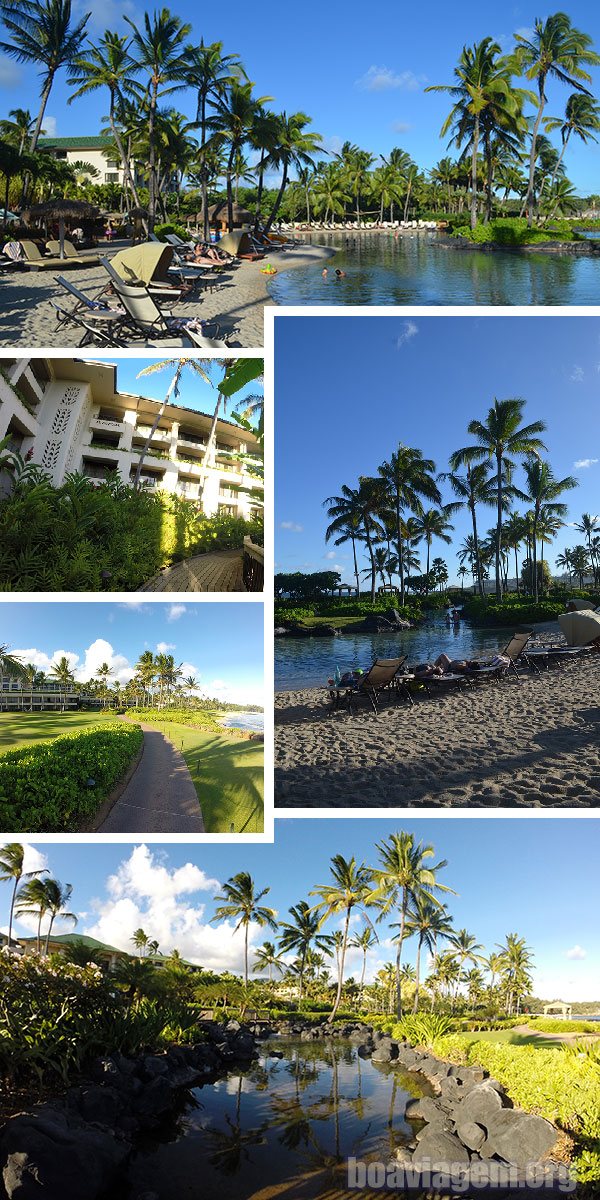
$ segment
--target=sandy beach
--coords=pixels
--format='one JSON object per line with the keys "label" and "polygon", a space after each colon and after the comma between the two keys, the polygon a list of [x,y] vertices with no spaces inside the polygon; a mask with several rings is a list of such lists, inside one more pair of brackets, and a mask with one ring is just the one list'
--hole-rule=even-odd
{"label": "sandy beach", "polygon": [[277,807],[429,807],[592,808],[600,803],[600,657],[595,653],[585,659],[540,673],[508,677],[506,681],[415,701],[414,707],[385,700],[377,717],[364,702],[353,714],[328,712],[325,688],[275,694],[275,800]]}
{"label": "sandy beach", "polygon": [[[334,251],[322,246],[300,245],[291,250],[278,251],[263,261],[245,262],[220,274],[218,286],[212,291],[201,290],[197,299],[187,298],[170,309],[175,316],[217,320],[230,345],[249,348],[262,347],[264,339],[263,308],[274,303],[270,296],[267,277],[260,270],[267,261],[282,271],[314,263],[316,271],[323,260],[331,257]],[[57,313],[50,300],[57,301],[70,309],[75,303],[55,281],[55,272],[13,270],[0,277],[0,347],[78,347],[83,331],[80,326],[64,324],[57,330]],[[106,283],[108,277],[102,266],[90,268],[66,269],[65,274],[79,290],[94,297]]]}

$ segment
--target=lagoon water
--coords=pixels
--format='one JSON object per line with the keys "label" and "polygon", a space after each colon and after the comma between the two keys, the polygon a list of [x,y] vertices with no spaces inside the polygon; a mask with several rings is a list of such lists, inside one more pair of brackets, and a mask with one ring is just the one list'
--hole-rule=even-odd
{"label": "lagoon water", "polygon": [[[330,261],[328,279],[322,279],[320,264],[282,272],[268,281],[273,300],[280,305],[509,305],[597,305],[600,292],[600,258],[577,257],[569,253],[486,251],[459,248],[437,233],[406,233],[395,239],[391,232],[366,233],[315,231],[297,235],[316,244],[331,246],[337,255]],[[338,281],[335,277],[336,267],[346,271],[346,278]]]}
{"label": "lagoon water", "polygon": [[[412,1139],[416,1128],[403,1118],[407,1099],[433,1093],[429,1085],[417,1075],[406,1073],[391,1065],[361,1060],[354,1045],[337,1040],[311,1043],[278,1039],[263,1046],[261,1058],[245,1072],[233,1071],[226,1079],[194,1090],[194,1106],[187,1109],[176,1128],[171,1131],[170,1140],[138,1152],[130,1168],[131,1198],[148,1191],[162,1200],[235,1200],[303,1194],[302,1183],[311,1180],[306,1194],[314,1198],[345,1194],[345,1160],[349,1155],[368,1160],[390,1161],[394,1148]],[[283,1055],[280,1059],[271,1056],[272,1049]]]}
{"label": "lagoon water", "polygon": [[225,717],[221,718],[220,722],[223,726],[240,728],[244,730],[260,732],[264,731],[264,712],[237,712],[232,713]]}
{"label": "lagoon water", "polygon": [[338,637],[277,638],[275,644],[275,690],[281,692],[323,686],[338,665],[341,672],[358,667],[366,671],[376,658],[392,658],[407,654],[410,663],[433,661],[442,651],[455,659],[484,657],[501,651],[514,629],[481,629],[472,627],[468,622],[462,621],[456,626],[446,626],[444,619],[434,618],[416,628],[395,633],[369,634],[343,634]]}

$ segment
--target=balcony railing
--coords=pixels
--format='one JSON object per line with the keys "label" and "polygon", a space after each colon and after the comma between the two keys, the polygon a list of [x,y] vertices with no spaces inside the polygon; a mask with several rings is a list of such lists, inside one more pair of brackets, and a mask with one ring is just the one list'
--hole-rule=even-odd
{"label": "balcony railing", "polygon": [[264,588],[264,548],[255,544],[249,537],[245,537],[243,544],[243,580],[247,591],[254,592],[262,592]]}

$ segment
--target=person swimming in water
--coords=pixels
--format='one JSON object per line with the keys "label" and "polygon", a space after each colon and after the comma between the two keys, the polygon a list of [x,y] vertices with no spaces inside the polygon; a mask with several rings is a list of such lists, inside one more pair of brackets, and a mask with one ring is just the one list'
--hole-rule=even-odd
{"label": "person swimming in water", "polygon": [[324,268],[322,271],[322,276],[325,280],[328,276],[328,272],[327,268]]}
{"label": "person swimming in water", "polygon": [[346,273],[340,269],[338,267],[335,272],[337,278],[344,278],[346,277]]}

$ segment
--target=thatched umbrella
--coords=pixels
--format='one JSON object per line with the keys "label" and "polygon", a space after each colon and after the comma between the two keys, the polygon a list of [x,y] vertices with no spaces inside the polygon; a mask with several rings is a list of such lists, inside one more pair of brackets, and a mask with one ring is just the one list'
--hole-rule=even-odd
{"label": "thatched umbrella", "polygon": [[[222,200],[209,208],[209,218],[210,224],[227,228],[228,224],[228,219],[227,202]],[[232,206],[232,224],[233,228],[251,224],[254,218],[252,214],[235,202]]]}
{"label": "thatched umbrella", "polygon": [[60,258],[64,260],[65,219],[93,219],[97,217],[100,209],[86,201],[61,198],[56,198],[30,207],[25,216],[27,220],[42,218],[46,223],[48,219],[58,219],[59,227]]}

